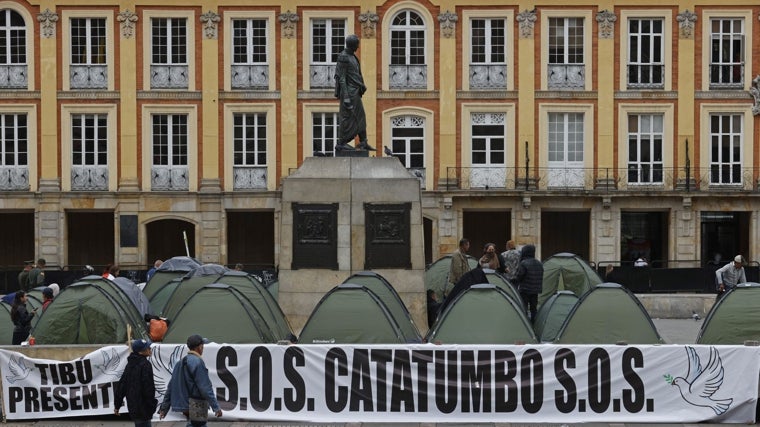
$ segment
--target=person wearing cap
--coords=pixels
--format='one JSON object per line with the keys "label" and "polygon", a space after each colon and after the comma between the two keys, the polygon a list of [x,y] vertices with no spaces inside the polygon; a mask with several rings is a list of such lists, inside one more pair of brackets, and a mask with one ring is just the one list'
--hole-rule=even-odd
{"label": "person wearing cap", "polygon": [[54,292],[52,288],[50,287],[45,287],[42,291],[43,298],[42,311],[44,312],[48,306],[49,306],[52,301],[54,297]]}
{"label": "person wearing cap", "polygon": [[36,266],[30,270],[28,277],[28,281],[27,288],[29,290],[40,286],[44,286],[45,280],[45,275],[44,270],[46,266],[46,260],[43,258],[38,258]]}
{"label": "person wearing cap", "polygon": [[198,335],[192,335],[187,339],[188,354],[174,366],[171,378],[159,410],[160,419],[164,418],[170,409],[184,414],[188,419],[187,427],[207,427],[207,421],[191,420],[190,413],[190,404],[192,399],[194,404],[205,401],[213,410],[216,417],[222,417],[222,411],[218,403],[209,377],[208,370],[202,358],[204,345],[211,341]]}
{"label": "person wearing cap", "polygon": [[733,288],[738,284],[747,282],[744,268],[743,267],[743,260],[741,255],[736,255],[732,263],[727,264],[716,271],[716,280],[718,295],[718,299],[727,291]]}
{"label": "person wearing cap", "polygon": [[126,366],[115,388],[115,398],[114,413],[118,415],[124,399],[126,399],[130,417],[136,427],[151,427],[151,420],[158,404],[155,394],[155,388],[152,365],[148,360],[152,352],[151,347],[152,343],[150,339],[137,339],[132,341],[131,346],[132,353],[128,357]]}
{"label": "person wearing cap", "polygon": [[19,273],[18,278],[19,289],[21,290],[28,291],[29,286],[28,277],[30,272],[34,266],[34,260],[28,260],[24,262],[24,266],[23,270]]}
{"label": "person wearing cap", "polygon": [[48,286],[51,290],[52,290],[54,299],[59,294],[60,290],[60,286],[56,283],[53,283]]}

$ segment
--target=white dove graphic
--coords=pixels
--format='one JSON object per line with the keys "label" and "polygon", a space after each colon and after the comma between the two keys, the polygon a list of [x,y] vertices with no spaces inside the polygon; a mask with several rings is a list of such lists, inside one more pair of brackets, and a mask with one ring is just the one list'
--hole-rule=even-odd
{"label": "white dove graphic", "polygon": [[11,375],[7,375],[6,378],[7,381],[12,384],[17,381],[25,379],[29,374],[31,370],[24,362],[25,360],[23,356],[19,356],[17,357],[11,356],[9,361],[8,368]]}
{"label": "white dove graphic", "polygon": [[724,370],[722,365],[722,361],[717,351],[714,347],[710,347],[709,355],[709,359],[705,368],[702,368],[700,358],[696,351],[693,347],[685,347],[688,356],[689,366],[686,378],[681,377],[677,377],[672,381],[671,385],[678,387],[681,395],[684,400],[692,405],[697,406],[708,407],[714,411],[716,415],[720,415],[726,412],[734,400],[732,398],[722,399],[712,399],[713,394],[719,389],[723,382],[724,376]]}
{"label": "white dove graphic", "polygon": [[158,395],[163,396],[167,390],[169,380],[175,364],[182,359],[185,347],[180,345],[175,347],[168,357],[168,360],[164,360],[164,352],[159,351],[153,354],[150,360],[153,366],[155,388]]}
{"label": "white dove graphic", "polygon": [[120,364],[120,358],[116,348],[111,348],[111,353],[109,354],[106,350],[102,350],[101,353],[103,357],[103,363],[100,365],[95,365],[96,368],[105,375],[109,375],[116,378],[120,378],[121,373],[118,369]]}

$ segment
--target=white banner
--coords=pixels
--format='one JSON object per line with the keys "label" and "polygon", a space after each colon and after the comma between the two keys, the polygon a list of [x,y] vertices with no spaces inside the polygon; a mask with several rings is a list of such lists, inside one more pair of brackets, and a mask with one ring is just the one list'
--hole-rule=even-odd
{"label": "white banner", "polygon": [[[728,346],[589,346],[528,345],[520,346],[383,345],[354,346],[304,345],[226,345],[206,344],[203,356],[226,420],[337,422],[377,422],[379,415],[384,422],[493,422],[497,420],[556,423],[607,422],[694,423],[703,421],[745,423],[754,422],[760,371],[760,347]],[[114,387],[126,363],[128,351],[124,345],[105,347],[78,360],[66,362],[30,358],[15,352],[0,350],[4,414],[8,420],[112,414]],[[184,345],[155,345],[151,359],[159,402],[163,397],[173,366],[188,351]],[[181,419],[176,412],[169,419]]]}

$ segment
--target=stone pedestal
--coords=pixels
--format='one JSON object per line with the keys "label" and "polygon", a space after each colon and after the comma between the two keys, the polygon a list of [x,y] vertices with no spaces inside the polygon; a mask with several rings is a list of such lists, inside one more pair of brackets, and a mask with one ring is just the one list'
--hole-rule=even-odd
{"label": "stone pedestal", "polygon": [[[424,287],[424,251],[421,200],[419,180],[411,175],[394,157],[344,158],[313,157],[306,160],[299,170],[282,180],[282,215],[280,241],[279,303],[295,332],[299,333],[314,308],[324,294],[356,272],[369,269],[383,276],[392,284],[409,310],[421,333],[425,334],[426,318]],[[408,254],[391,262],[397,265],[388,266],[382,254],[383,238],[403,251],[408,250]],[[301,255],[301,259],[294,259],[294,252]],[[375,240],[367,243],[367,236]],[[399,210],[409,215],[398,215]],[[403,232],[396,230],[398,224]],[[366,224],[368,217],[372,224]]]}

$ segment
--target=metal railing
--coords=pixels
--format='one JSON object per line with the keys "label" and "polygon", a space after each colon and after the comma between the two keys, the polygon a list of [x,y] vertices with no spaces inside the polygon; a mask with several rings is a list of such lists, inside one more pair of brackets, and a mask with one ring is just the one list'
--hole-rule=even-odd
{"label": "metal railing", "polygon": [[445,190],[498,189],[521,191],[565,191],[576,190],[601,191],[657,192],[677,191],[686,192],[696,191],[745,192],[760,192],[760,168],[734,168],[730,169],[677,167],[661,167],[654,165],[631,165],[626,169],[618,168],[496,167],[447,167]]}

